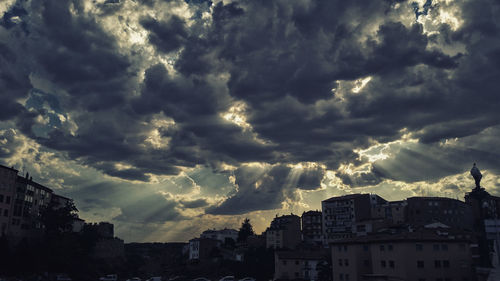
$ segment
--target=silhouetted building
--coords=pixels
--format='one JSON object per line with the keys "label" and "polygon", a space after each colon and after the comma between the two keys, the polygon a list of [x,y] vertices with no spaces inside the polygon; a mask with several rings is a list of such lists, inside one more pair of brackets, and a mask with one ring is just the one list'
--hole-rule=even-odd
{"label": "silhouetted building", "polygon": [[271,223],[270,227],[267,228],[265,233],[266,237],[266,248],[270,248],[279,249],[283,248],[294,249],[301,241],[301,234],[300,217],[296,215],[292,214],[290,215],[276,216]]}
{"label": "silhouetted building", "polygon": [[275,251],[275,267],[274,280],[282,279],[287,280],[293,280],[297,279],[308,280],[318,280],[319,264],[325,261],[325,253],[321,251],[312,252],[296,251]]}
{"label": "silhouetted building", "polygon": [[53,194],[52,190],[38,183],[34,182],[27,172],[25,177],[17,176],[16,185],[15,196],[12,203],[11,222],[10,229],[8,235],[15,240],[23,238],[33,238],[39,236],[43,231],[40,219],[40,211],[44,208],[48,206],[52,199]]}
{"label": "silhouetted building", "polygon": [[114,238],[114,225],[108,222],[100,222],[98,223],[86,223],[84,227],[86,231],[90,231],[96,233],[99,238],[106,238],[104,239],[110,238]]}
{"label": "silhouetted building", "polygon": [[221,241],[215,239],[207,238],[197,238],[189,240],[189,260],[199,260],[201,261],[209,259],[214,256],[216,249],[220,247]]}
{"label": "silhouetted building", "polygon": [[303,241],[308,244],[322,244],[323,239],[322,222],[322,212],[318,211],[311,211],[303,212],[301,217],[302,227],[302,233]]}
{"label": "silhouetted building", "polygon": [[372,214],[372,208],[375,206],[387,203],[387,201],[378,195],[372,194],[351,194],[349,195],[334,197],[322,201],[323,229],[323,237],[325,245],[327,243],[339,239],[350,238],[356,236],[356,233],[365,234],[372,231],[371,229],[366,229],[367,225],[371,228],[371,222],[357,225],[358,223],[370,221],[373,219]]}
{"label": "silhouetted building", "polygon": [[435,222],[439,222],[454,228],[472,230],[472,211],[469,205],[464,202],[452,198],[436,197],[411,197],[407,199],[407,221],[411,226],[418,227]]}
{"label": "silhouetted building", "polygon": [[24,238],[30,239],[40,237],[44,230],[44,227],[41,222],[41,211],[51,203],[55,203],[56,207],[62,207],[68,202],[72,201],[72,199],[59,195],[55,194],[52,189],[36,182],[31,178],[27,172],[25,176],[18,175],[18,170],[0,165],[0,226],[1,234],[6,235],[14,244],[20,241]]}
{"label": "silhouetted building", "polygon": [[334,241],[330,245],[332,256],[333,281],[390,280],[403,280],[408,281],[437,280],[447,281],[456,280],[466,280],[471,281],[476,280],[472,265],[471,238],[471,233],[447,233],[434,230],[402,233],[393,235],[389,234],[375,234],[366,236]]}
{"label": "silhouetted building", "polygon": [[209,238],[221,241],[223,243],[227,242],[227,239],[230,239],[234,241],[232,242],[236,242],[238,235],[238,231],[233,229],[229,229],[225,228],[226,229],[218,230],[207,230],[203,232],[200,236],[200,238]]}
{"label": "silhouetted building", "polygon": [[0,166],[0,235],[5,235],[9,232],[10,226],[10,219],[12,204],[15,192],[18,170],[1,165]]}
{"label": "silhouetted building", "polygon": [[381,219],[391,226],[398,225],[402,224],[406,222],[406,216],[407,200],[400,200],[398,201],[389,201],[381,204],[373,205],[371,210],[373,219]]}

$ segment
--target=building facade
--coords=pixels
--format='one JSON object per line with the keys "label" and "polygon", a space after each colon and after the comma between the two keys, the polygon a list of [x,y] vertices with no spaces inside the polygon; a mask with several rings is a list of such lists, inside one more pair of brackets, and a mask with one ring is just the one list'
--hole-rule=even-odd
{"label": "building facade", "polygon": [[[323,241],[325,245],[338,239],[343,239],[355,237],[360,223],[372,220],[372,208],[375,206],[387,203],[387,201],[378,195],[372,194],[352,194],[342,196],[329,198],[329,199],[322,201]],[[366,230],[360,230],[359,232],[364,234],[370,231]]]}
{"label": "building facade", "polygon": [[319,264],[324,262],[325,257],[324,253],[320,252],[285,251],[275,251],[275,267],[274,280],[290,280],[294,279],[311,280],[318,280]]}
{"label": "building facade", "polygon": [[441,197],[411,197],[406,199],[407,203],[407,215],[406,220],[412,227],[421,227],[428,224],[439,222],[451,227],[466,230],[472,230],[473,219],[470,205],[456,199]]}
{"label": "building facade", "polygon": [[13,200],[15,192],[18,170],[1,165],[0,166],[0,235],[5,235],[9,232],[10,228],[10,221],[12,205]]}
{"label": "building facade", "polygon": [[236,243],[238,235],[238,231],[233,229],[229,229],[225,228],[226,229],[218,230],[207,230],[203,232],[200,236],[200,238],[208,238],[218,240],[223,243],[227,242],[227,238],[228,239],[234,240],[232,241]]}
{"label": "building facade", "polygon": [[413,232],[394,235],[386,234],[374,235],[336,241],[331,243],[333,281],[384,280],[429,281],[439,280],[444,281],[471,281],[476,279],[472,265],[471,240],[471,234],[438,234],[438,232]]}
{"label": "building facade", "polygon": [[302,237],[304,242],[308,244],[321,244],[323,239],[322,222],[322,212],[315,210],[317,211],[308,211],[303,213],[301,217],[302,227]]}
{"label": "building facade", "polygon": [[270,227],[268,227],[265,233],[266,237],[266,248],[282,249],[284,248],[293,249],[302,241],[300,217],[296,215],[292,214],[288,215],[279,216],[275,217],[271,223]]}

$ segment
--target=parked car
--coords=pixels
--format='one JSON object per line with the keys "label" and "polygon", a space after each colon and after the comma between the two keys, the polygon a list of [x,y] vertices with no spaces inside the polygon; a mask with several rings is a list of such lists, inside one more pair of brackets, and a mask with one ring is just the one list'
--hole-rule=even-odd
{"label": "parked car", "polygon": [[72,280],[68,275],[64,274],[57,274],[56,277],[56,281],[72,281]]}
{"label": "parked car", "polygon": [[116,274],[109,274],[103,277],[99,278],[100,281],[117,281],[117,279],[118,279]]}
{"label": "parked car", "polygon": [[152,277],[146,280],[147,281],[162,281],[162,278],[160,277]]}
{"label": "parked car", "polygon": [[133,277],[133,278],[128,279],[125,281],[141,281],[141,278],[137,277]]}
{"label": "parked car", "polygon": [[195,281],[212,281],[204,277],[200,277],[192,280]]}
{"label": "parked car", "polygon": [[238,280],[239,281],[256,281],[256,279],[251,277],[247,277],[243,278]]}
{"label": "parked car", "polygon": [[235,281],[235,277],[233,276],[224,276],[226,277],[222,277],[219,281]]}

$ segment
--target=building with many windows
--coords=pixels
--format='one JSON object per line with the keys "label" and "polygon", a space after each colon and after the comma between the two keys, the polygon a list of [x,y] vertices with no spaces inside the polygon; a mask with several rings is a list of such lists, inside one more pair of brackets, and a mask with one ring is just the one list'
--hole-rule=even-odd
{"label": "building with many windows", "polygon": [[325,253],[318,251],[313,252],[295,251],[275,251],[275,267],[274,280],[292,280],[296,279],[307,280],[318,280],[318,274],[322,263],[325,262]]}
{"label": "building with many windows", "polygon": [[473,281],[475,277],[472,265],[471,240],[471,234],[465,233],[448,233],[431,230],[416,232],[411,232],[395,234],[379,234],[340,240],[331,243],[333,281],[384,280],[429,281]]}
{"label": "building with many windows", "polygon": [[411,197],[406,199],[407,205],[407,213],[406,220],[409,225],[416,227],[420,227],[432,223],[439,222],[451,227],[461,229],[472,230],[472,208],[464,202],[456,199],[441,197]]}
{"label": "building with many windows", "polygon": [[302,227],[302,235],[303,241],[307,244],[322,244],[323,237],[322,224],[322,212],[318,211],[311,211],[303,212],[301,217]]}
{"label": "building with many windows", "polygon": [[10,228],[10,218],[13,199],[16,185],[18,170],[1,165],[0,166],[0,234],[3,235],[7,234]]}
{"label": "building with many windows", "polygon": [[[322,201],[323,238],[325,244],[340,239],[355,237],[358,232],[364,234],[372,231],[366,228],[371,227],[372,213],[372,208],[375,206],[387,203],[387,201],[378,195],[372,194],[351,194],[342,196],[334,197]],[[371,223],[366,224],[367,221]]]}
{"label": "building with many windows", "polygon": [[279,249],[284,248],[293,249],[302,241],[300,217],[291,213],[290,215],[286,215],[280,216],[275,217],[271,223],[270,227],[267,228],[265,232],[266,238],[266,247],[269,248]]}

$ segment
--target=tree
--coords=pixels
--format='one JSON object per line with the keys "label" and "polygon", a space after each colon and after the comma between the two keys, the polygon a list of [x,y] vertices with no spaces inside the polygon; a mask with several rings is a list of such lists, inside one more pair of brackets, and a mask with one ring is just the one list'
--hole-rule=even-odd
{"label": "tree", "polygon": [[73,231],[72,230],[73,221],[78,218],[77,214],[78,210],[75,205],[73,201],[68,201],[65,206],[60,206],[52,200],[48,205],[41,210],[40,220],[42,224],[45,228],[45,232],[48,236],[52,236]]}
{"label": "tree", "polygon": [[255,235],[252,225],[250,224],[250,220],[247,218],[245,218],[245,219],[241,226],[239,230],[238,235],[237,241],[240,242],[245,242],[249,236]]}

